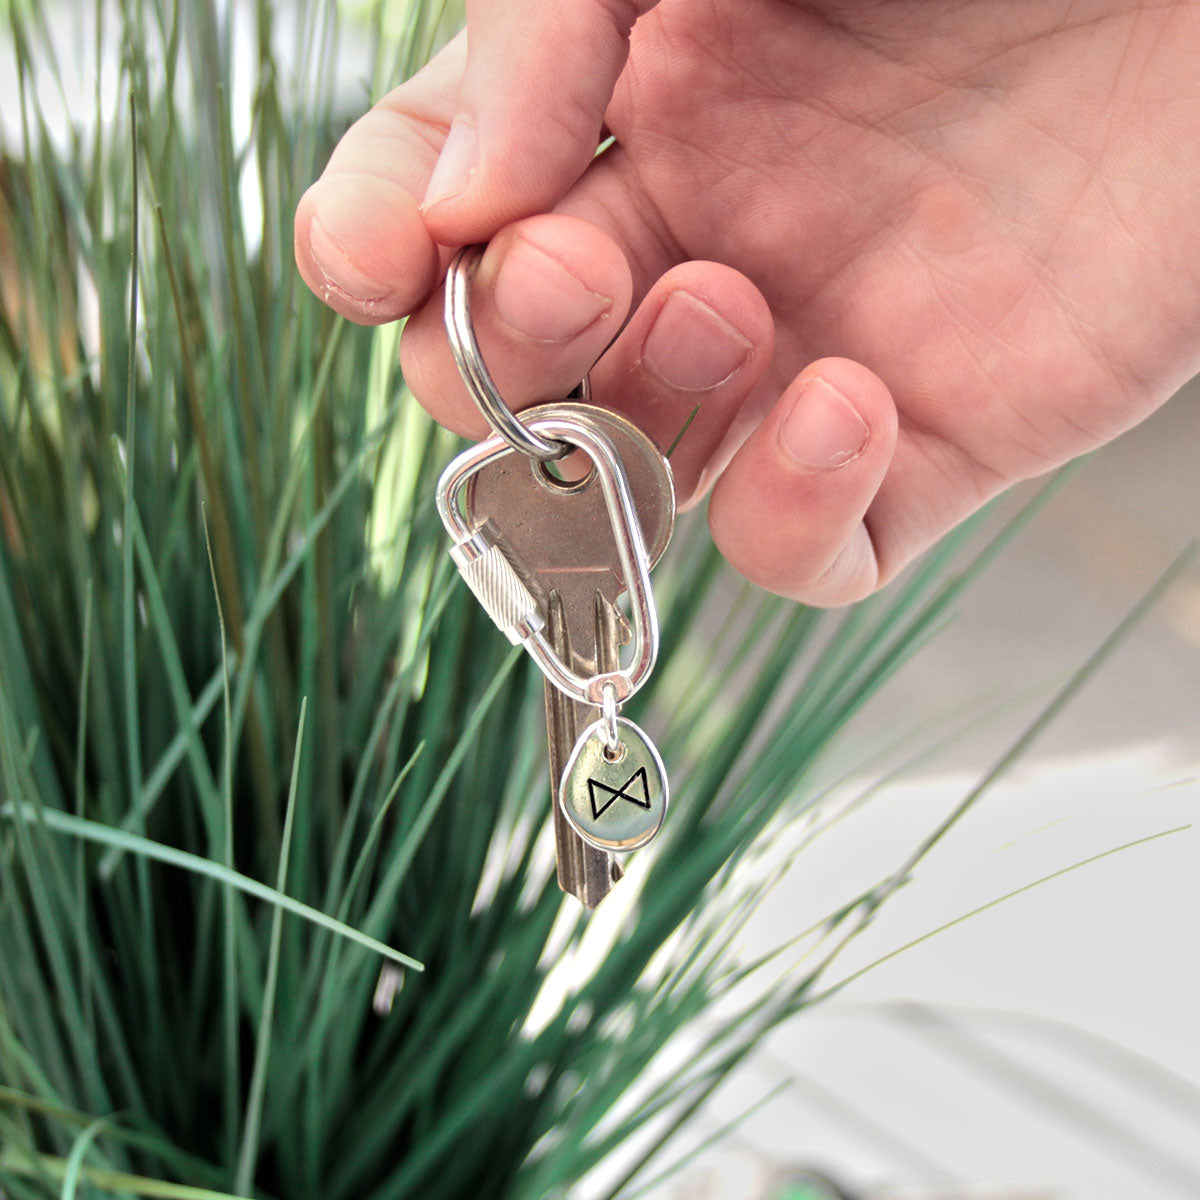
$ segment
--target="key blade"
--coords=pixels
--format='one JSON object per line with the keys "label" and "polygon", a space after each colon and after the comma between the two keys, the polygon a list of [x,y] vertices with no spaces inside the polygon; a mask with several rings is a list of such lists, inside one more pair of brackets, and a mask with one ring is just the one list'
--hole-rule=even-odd
{"label": "key blade", "polygon": [[[598,906],[624,872],[611,854],[587,844],[570,825],[556,800],[559,783],[579,734],[594,717],[593,708],[572,701],[547,681],[545,686],[546,714],[553,815],[559,887],[577,898],[589,910]],[[560,593],[552,591],[547,606],[547,632],[557,652],[577,670],[610,670],[618,661],[624,621],[619,612],[597,592],[593,595],[591,630],[572,640],[565,613],[579,610],[564,606]],[[593,646],[596,660],[592,663],[572,647],[583,644]]]}

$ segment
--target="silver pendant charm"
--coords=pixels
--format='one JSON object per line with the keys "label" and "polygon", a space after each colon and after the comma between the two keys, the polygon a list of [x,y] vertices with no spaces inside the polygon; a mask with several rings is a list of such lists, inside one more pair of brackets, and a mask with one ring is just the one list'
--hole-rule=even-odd
{"label": "silver pendant charm", "polygon": [[666,772],[657,749],[639,727],[623,717],[615,718],[616,750],[608,751],[612,725],[603,719],[587,727],[581,734],[565,766],[559,790],[559,804],[568,822],[585,841],[600,849],[626,852],[640,848],[652,839],[661,827],[669,801]]}

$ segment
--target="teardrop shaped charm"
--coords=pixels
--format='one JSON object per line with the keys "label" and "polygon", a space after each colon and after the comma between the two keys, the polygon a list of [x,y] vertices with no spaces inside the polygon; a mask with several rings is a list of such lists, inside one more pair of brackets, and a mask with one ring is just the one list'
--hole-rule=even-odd
{"label": "teardrop shaped charm", "polygon": [[628,852],[644,846],[656,835],[663,821],[668,804],[668,784],[662,760],[655,746],[638,726],[623,717],[616,718],[617,749],[612,758],[606,748],[603,719],[583,730],[566,764],[559,789],[559,805],[570,824],[585,841],[604,850]]}

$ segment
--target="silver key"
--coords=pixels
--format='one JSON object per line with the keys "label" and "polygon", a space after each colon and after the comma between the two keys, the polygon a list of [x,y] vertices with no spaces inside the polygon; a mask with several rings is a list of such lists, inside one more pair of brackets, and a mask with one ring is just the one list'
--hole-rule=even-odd
{"label": "silver key", "polygon": [[[592,472],[576,484],[564,484],[540,463],[519,454],[509,454],[480,468],[466,484],[466,522],[474,529],[487,525],[492,541],[499,542],[511,563],[517,564],[546,618],[545,634],[557,655],[578,675],[588,678],[618,670],[621,646],[629,642],[633,631],[615,603],[627,586],[604,496]],[[674,487],[668,463],[652,442],[631,422],[606,410],[567,403],[532,408],[521,415],[526,422],[545,416],[584,412],[599,425],[616,451],[629,483],[650,565],[658,560],[670,539],[675,515]],[[605,850],[582,839],[557,803],[553,804],[559,886],[593,909],[622,875],[618,862]],[[548,680],[545,688],[551,784],[556,791],[582,734],[599,716],[595,705],[573,700]]]}

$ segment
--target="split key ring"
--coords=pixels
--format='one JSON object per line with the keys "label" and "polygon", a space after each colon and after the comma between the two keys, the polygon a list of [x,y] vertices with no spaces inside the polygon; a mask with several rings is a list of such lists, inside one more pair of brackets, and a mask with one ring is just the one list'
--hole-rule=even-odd
{"label": "split key ring", "polygon": [[[452,260],[446,277],[444,319],[454,359],[473,399],[495,433],[512,448],[533,459],[543,462],[557,461],[572,451],[573,447],[561,441],[546,438],[533,431],[517,417],[502,397],[484,361],[477,341],[469,308],[468,293],[470,275],[484,248],[479,245],[460,247]],[[570,396],[584,403],[590,402],[590,385],[586,375]]]}

